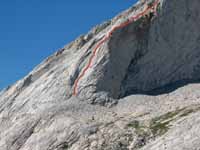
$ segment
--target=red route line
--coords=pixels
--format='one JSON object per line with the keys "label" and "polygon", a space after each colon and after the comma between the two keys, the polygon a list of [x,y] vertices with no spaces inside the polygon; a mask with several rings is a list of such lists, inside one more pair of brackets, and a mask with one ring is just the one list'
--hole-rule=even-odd
{"label": "red route line", "polygon": [[82,72],[75,81],[74,85],[73,94],[73,95],[77,95],[77,90],[78,84],[80,80],[85,74],[88,69],[89,69],[96,54],[99,47],[107,40],[111,37],[113,32],[121,28],[123,28],[128,25],[135,21],[136,21],[143,16],[149,11],[152,9],[154,9],[154,13],[156,13],[156,9],[159,3],[159,0],[157,0],[157,2],[156,0],[152,6],[148,6],[144,11],[140,13],[135,16],[130,17],[127,21],[119,25],[114,27],[108,34],[109,35],[105,36],[104,37],[95,47],[90,58],[89,57],[89,61],[85,68],[84,68]]}

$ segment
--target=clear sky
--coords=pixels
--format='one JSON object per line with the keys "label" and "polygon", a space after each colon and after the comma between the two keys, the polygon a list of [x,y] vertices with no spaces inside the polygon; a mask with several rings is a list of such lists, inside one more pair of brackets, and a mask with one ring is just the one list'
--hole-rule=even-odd
{"label": "clear sky", "polygon": [[73,40],[81,34],[87,33],[92,27],[100,23],[113,17],[123,10],[124,10],[134,4],[138,0],[1,0],[0,3],[0,69],[0,89],[12,84],[23,77],[44,59],[53,53],[58,49],[61,48],[68,43]]}

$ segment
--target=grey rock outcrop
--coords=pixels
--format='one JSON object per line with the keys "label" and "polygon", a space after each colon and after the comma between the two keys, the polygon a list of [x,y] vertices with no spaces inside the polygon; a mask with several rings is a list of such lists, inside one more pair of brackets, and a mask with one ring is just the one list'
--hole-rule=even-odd
{"label": "grey rock outcrop", "polygon": [[45,60],[24,78],[0,92],[0,150],[139,150],[199,150],[200,146],[200,70],[200,0],[161,0],[156,14],[152,14],[141,18],[125,27],[117,30],[112,35],[99,49],[89,69],[80,81],[78,85],[78,94],[73,96],[74,83],[87,63],[96,44],[110,31],[116,26],[125,21],[130,17],[142,12],[153,0],[141,1],[129,9],[123,12],[111,20],[93,28],[87,35],[83,35],[54,54]]}

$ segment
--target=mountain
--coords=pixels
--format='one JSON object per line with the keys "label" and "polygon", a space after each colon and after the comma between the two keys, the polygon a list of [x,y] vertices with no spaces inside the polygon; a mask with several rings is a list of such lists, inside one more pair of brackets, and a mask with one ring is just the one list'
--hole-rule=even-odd
{"label": "mountain", "polygon": [[25,77],[14,84],[0,92],[0,150],[199,150],[200,146],[200,52],[200,0],[141,0],[127,10],[121,13],[114,18],[95,27],[87,34],[81,36],[71,43],[67,45],[45,60]]}

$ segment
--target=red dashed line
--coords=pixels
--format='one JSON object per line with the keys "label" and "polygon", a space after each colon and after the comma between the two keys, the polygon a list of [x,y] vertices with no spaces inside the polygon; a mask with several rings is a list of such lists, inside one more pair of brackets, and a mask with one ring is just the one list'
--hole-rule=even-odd
{"label": "red dashed line", "polygon": [[159,3],[159,0],[156,0],[152,5],[152,6],[147,7],[144,11],[140,13],[135,16],[130,17],[127,21],[119,25],[114,27],[108,34],[108,35],[103,38],[95,47],[90,58],[89,59],[88,63],[83,70],[76,80],[75,80],[73,92],[73,95],[77,95],[77,92],[78,84],[81,78],[84,76],[86,72],[90,67],[94,58],[96,55],[98,48],[106,41],[110,38],[113,32],[117,30],[125,27],[131,23],[135,21],[136,21],[143,16],[152,9],[153,9],[153,10],[156,15],[156,10]]}

